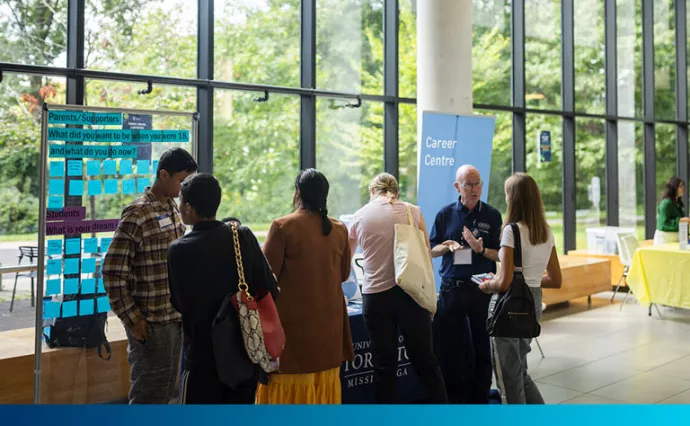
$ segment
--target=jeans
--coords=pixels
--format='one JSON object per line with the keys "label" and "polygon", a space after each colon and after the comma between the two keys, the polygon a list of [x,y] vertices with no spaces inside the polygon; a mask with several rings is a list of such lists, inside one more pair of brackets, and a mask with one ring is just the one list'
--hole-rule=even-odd
{"label": "jeans", "polygon": [[448,402],[443,378],[433,351],[431,323],[431,314],[419,305],[399,287],[395,286],[391,289],[380,293],[363,295],[363,317],[371,338],[376,385],[376,394],[379,403],[396,403],[398,399],[396,382],[397,378],[398,352],[398,326],[401,331],[409,358],[416,373],[429,403],[440,404]]}
{"label": "jeans", "polygon": [[446,385],[450,403],[479,404],[488,404],[492,372],[490,341],[486,326],[490,296],[480,291],[476,284],[444,279],[441,286],[437,313],[434,319],[434,344]]}
{"label": "jeans", "polygon": [[129,404],[169,404],[175,397],[180,364],[182,334],[180,322],[163,324],[149,323],[148,337],[145,342],[141,342],[132,336],[128,329],[127,334],[129,343],[128,348],[128,361],[130,365],[130,381]]}
{"label": "jeans", "polygon": [[[531,350],[531,339],[494,337],[493,344],[494,367],[498,386],[501,392],[503,403],[512,404],[545,404],[538,388],[528,373],[527,355]],[[540,321],[542,312],[542,288],[531,288],[536,308],[537,320]]]}

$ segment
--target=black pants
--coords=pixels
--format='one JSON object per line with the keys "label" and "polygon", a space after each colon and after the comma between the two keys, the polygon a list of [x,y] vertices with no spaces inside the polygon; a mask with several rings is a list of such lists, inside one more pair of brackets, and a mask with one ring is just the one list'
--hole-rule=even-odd
{"label": "black pants", "polygon": [[487,404],[491,383],[492,367],[490,341],[486,328],[489,304],[491,296],[480,291],[477,285],[470,282],[460,283],[444,279],[441,288],[437,313],[434,319],[434,345],[444,378],[450,403]]}
{"label": "black pants", "polygon": [[400,328],[408,355],[414,369],[418,376],[428,402],[438,404],[447,403],[448,399],[440,369],[433,351],[433,344],[430,313],[422,308],[399,287],[396,286],[389,290],[381,293],[363,295],[363,316],[371,337],[376,383],[376,394],[379,403],[398,403],[396,381],[397,377],[398,345],[398,327]]}
{"label": "black pants", "polygon": [[206,369],[194,369],[193,371],[185,370],[182,376],[180,402],[183,404],[254,404],[256,388],[257,385],[255,380],[248,384],[245,388],[238,390],[234,390],[221,382],[215,371],[206,371]]}

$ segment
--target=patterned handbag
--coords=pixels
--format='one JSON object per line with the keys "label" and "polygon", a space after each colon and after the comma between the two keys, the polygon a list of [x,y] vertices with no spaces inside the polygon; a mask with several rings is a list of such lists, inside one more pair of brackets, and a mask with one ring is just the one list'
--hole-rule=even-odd
{"label": "patterned handbag", "polygon": [[233,223],[231,227],[233,232],[234,245],[239,281],[238,286],[239,290],[231,299],[238,314],[245,348],[250,359],[254,364],[258,364],[266,373],[276,372],[279,367],[279,358],[282,353],[285,343],[285,334],[281,324],[275,303],[269,291],[259,301],[250,294],[245,278],[242,256],[240,248],[237,224]]}

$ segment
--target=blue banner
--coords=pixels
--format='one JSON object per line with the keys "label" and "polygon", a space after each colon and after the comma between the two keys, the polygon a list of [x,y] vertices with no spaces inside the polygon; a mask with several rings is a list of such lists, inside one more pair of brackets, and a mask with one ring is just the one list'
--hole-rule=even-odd
{"label": "blue banner", "polygon": [[[475,166],[479,171],[484,183],[480,200],[486,201],[488,196],[495,118],[487,116],[464,116],[427,112],[423,112],[422,129],[418,162],[418,203],[430,233],[436,216],[441,207],[457,200],[459,195],[453,184],[458,167],[467,164]],[[442,257],[434,259],[437,290],[440,286],[439,272]]]}

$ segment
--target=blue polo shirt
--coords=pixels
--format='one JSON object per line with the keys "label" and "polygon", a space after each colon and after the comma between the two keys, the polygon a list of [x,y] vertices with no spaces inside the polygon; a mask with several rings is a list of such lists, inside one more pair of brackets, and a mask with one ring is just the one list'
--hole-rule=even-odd
{"label": "blue polo shirt", "polygon": [[[502,219],[500,212],[486,203],[479,201],[471,211],[461,203],[459,197],[457,201],[445,206],[437,213],[430,235],[430,242],[432,248],[448,240],[453,240],[465,246],[469,246],[463,238],[462,233],[465,226],[474,234],[476,238],[482,237],[485,248],[498,250],[500,246]],[[491,272],[496,273],[496,263],[480,254],[472,252],[472,265],[453,265],[453,253],[448,253],[443,256],[440,274],[442,278],[470,281],[472,275]]]}

